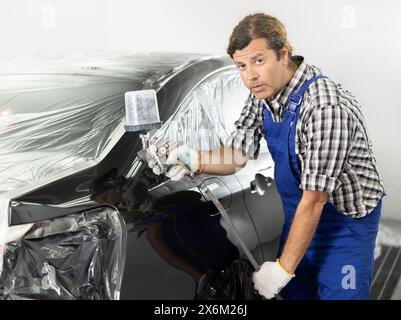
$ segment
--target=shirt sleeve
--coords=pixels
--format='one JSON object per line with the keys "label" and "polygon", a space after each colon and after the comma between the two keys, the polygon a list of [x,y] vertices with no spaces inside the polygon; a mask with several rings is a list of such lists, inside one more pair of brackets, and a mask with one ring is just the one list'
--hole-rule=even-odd
{"label": "shirt sleeve", "polygon": [[305,153],[302,157],[304,163],[302,164],[301,183],[300,188],[331,193],[337,189],[341,184],[340,177],[344,169],[356,130],[355,122],[352,116],[346,108],[339,105],[331,105],[322,107],[315,107],[306,123],[306,127],[300,131],[304,133],[302,139],[306,145]]}
{"label": "shirt sleeve", "polygon": [[246,156],[251,159],[255,159],[259,156],[260,142],[262,136],[261,127],[263,123],[262,114],[259,103],[251,93],[247,100],[239,118],[235,123],[235,130],[231,133],[226,142],[225,146],[233,148],[235,150],[241,151],[243,156]]}

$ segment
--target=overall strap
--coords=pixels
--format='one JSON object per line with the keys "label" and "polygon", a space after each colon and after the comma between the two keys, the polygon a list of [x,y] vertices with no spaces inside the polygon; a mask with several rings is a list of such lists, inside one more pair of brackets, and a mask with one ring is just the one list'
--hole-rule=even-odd
{"label": "overall strap", "polygon": [[300,173],[298,167],[297,160],[295,152],[295,144],[296,124],[299,116],[300,110],[300,106],[302,102],[303,96],[306,90],[307,90],[311,83],[321,78],[328,78],[325,76],[319,75],[312,78],[307,81],[301,86],[297,92],[292,92],[288,100],[288,111],[294,116],[293,121],[290,128],[288,145],[290,158],[290,166],[294,174],[299,182],[300,177]]}
{"label": "overall strap", "polygon": [[292,92],[289,97],[288,102],[288,110],[293,113],[295,113],[298,106],[300,106],[302,102],[303,96],[306,90],[307,90],[311,83],[321,78],[328,78],[325,76],[319,75],[312,78],[307,81],[301,86],[297,92]]}

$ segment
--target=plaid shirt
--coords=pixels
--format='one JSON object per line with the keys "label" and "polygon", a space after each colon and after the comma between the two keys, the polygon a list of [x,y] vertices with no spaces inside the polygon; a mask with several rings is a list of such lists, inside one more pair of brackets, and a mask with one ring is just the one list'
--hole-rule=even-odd
{"label": "plaid shirt", "polygon": [[[334,205],[337,210],[353,218],[360,218],[371,212],[376,206],[383,194],[384,190],[372,150],[372,144],[367,132],[367,127],[361,111],[361,107],[354,96],[338,84],[327,78],[314,81],[305,93],[301,106],[300,115],[296,126],[295,149],[301,174],[300,188],[303,189],[328,192],[329,196],[328,201]],[[282,122],[290,93],[299,89],[304,82],[317,75],[321,75],[321,71],[317,67],[309,65],[303,62],[303,57],[295,57],[299,66],[292,79],[274,98],[267,100],[258,100],[251,94],[247,100],[239,119],[235,123],[236,130],[229,136],[226,145],[240,151],[252,159],[258,156],[262,134],[263,120],[263,108],[268,106],[273,116],[273,121]]]}

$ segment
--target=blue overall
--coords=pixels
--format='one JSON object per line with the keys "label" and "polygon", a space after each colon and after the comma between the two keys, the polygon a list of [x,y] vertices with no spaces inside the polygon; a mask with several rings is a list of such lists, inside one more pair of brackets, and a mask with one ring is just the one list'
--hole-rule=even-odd
{"label": "blue overall", "polygon": [[[296,275],[279,294],[285,299],[369,299],[369,294],[374,262],[374,250],[381,210],[381,199],[376,208],[368,215],[359,219],[353,219],[338,211],[331,203],[327,202],[323,209],[318,227],[308,248],[296,271]],[[275,164],[275,182],[282,201],[285,218],[278,254],[280,256],[287,238],[296,209],[302,197],[302,191],[300,187],[300,175],[295,152],[295,144],[296,124],[299,117],[303,94],[311,83],[323,76],[317,76],[305,82],[296,94],[292,93],[282,122],[273,122],[269,108],[264,108],[263,114],[264,120],[264,136]]]}

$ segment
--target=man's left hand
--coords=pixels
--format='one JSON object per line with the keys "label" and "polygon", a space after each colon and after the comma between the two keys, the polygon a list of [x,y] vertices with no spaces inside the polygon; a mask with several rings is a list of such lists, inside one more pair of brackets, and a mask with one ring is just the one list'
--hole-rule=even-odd
{"label": "man's left hand", "polygon": [[176,148],[169,152],[168,157],[166,163],[169,167],[168,171],[166,172],[166,176],[173,181],[177,181],[183,178],[187,174],[191,172],[194,173],[199,173],[201,165],[200,160],[200,156],[199,152],[195,150],[185,146],[180,147]]}
{"label": "man's left hand", "polygon": [[264,262],[259,270],[253,273],[253,277],[254,287],[257,291],[267,299],[272,299],[275,295],[279,293],[281,289],[285,287],[290,280],[295,276],[295,274],[291,274],[286,271],[280,264],[278,260],[275,262],[269,262],[271,261]]}

